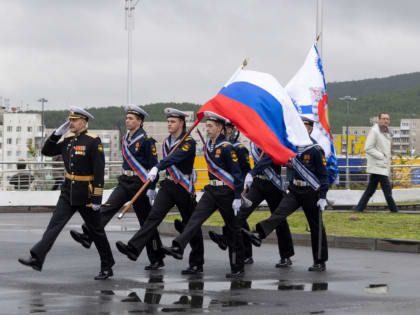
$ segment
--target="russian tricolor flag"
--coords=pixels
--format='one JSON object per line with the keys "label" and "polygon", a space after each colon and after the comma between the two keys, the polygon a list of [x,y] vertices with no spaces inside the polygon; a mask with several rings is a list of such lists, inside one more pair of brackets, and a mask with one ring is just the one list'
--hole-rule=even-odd
{"label": "russian tricolor flag", "polygon": [[278,164],[285,164],[290,158],[295,156],[296,146],[304,146],[312,143],[300,117],[288,94],[276,79],[270,74],[239,69],[215,97],[204,104],[197,113],[198,121],[203,118],[204,112],[211,111],[228,119],[247,137],[266,153]]}

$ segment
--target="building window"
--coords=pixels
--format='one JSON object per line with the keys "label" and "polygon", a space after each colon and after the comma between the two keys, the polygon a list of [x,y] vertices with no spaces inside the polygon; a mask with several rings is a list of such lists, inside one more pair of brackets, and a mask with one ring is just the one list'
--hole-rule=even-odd
{"label": "building window", "polygon": [[12,126],[8,126],[7,129],[8,132],[12,132]]}
{"label": "building window", "polygon": [[16,151],[16,156],[19,157],[20,157],[22,152],[20,151]]}
{"label": "building window", "polygon": [[12,151],[7,151],[7,155],[9,158],[12,154]]}
{"label": "building window", "polygon": [[32,127],[27,127],[27,131],[30,132],[32,132]]}
{"label": "building window", "polygon": [[41,132],[42,132],[42,126],[38,126],[38,131]]}
{"label": "building window", "polygon": [[16,128],[16,132],[21,132],[21,126],[17,126]]}
{"label": "building window", "polygon": [[31,158],[32,156],[30,152],[28,150],[27,154],[27,158]]}
{"label": "building window", "polygon": [[21,144],[21,138],[16,138],[16,143],[17,145]]}
{"label": "building window", "polygon": [[8,164],[7,167],[9,169],[13,168],[12,167],[12,164]]}
{"label": "building window", "polygon": [[7,138],[7,144],[12,144],[12,138]]}

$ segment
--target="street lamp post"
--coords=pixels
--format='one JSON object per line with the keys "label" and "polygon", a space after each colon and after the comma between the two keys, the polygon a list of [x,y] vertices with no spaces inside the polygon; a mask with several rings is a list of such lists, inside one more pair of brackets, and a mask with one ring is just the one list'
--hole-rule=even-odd
{"label": "street lamp post", "polygon": [[[39,103],[40,101],[42,105],[41,118],[41,145],[43,144],[44,138],[44,103],[48,102],[48,100],[44,98],[40,98],[38,101]],[[41,161],[43,161],[43,155],[41,155]]]}
{"label": "street lamp post", "polygon": [[127,104],[132,104],[132,52],[133,48],[132,41],[132,30],[134,30],[134,11],[136,6],[140,0],[125,0],[125,28],[128,34],[128,51],[127,58],[128,56],[127,69]]}
{"label": "street lamp post", "polygon": [[350,189],[350,185],[349,168],[349,158],[348,154],[349,148],[349,107],[350,101],[355,101],[358,99],[357,98],[349,96],[339,97],[340,100],[346,101],[346,189]]}

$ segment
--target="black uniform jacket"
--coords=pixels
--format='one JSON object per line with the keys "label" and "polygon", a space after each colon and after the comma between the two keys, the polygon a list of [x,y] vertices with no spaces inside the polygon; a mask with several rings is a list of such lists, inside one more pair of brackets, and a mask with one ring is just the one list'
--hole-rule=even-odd
{"label": "black uniform jacket", "polygon": [[71,205],[75,206],[97,204],[101,204],[104,184],[104,173],[105,161],[103,149],[100,138],[94,134],[88,133],[86,129],[76,134],[71,133],[60,142],[58,142],[61,137],[53,134],[47,139],[41,151],[43,155],[50,156],[62,155],[66,172],[66,178],[62,188],[62,193],[68,197]]}

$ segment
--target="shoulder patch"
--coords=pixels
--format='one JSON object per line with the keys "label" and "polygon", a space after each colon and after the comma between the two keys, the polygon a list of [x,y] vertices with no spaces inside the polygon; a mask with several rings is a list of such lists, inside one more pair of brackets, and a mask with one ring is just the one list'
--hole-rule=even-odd
{"label": "shoulder patch", "polygon": [[190,143],[186,143],[182,146],[182,150],[186,152],[187,151],[189,151],[191,147],[191,144]]}
{"label": "shoulder patch", "polygon": [[98,146],[98,150],[101,151],[103,151],[103,147],[102,144],[99,144]]}
{"label": "shoulder patch", "polygon": [[226,147],[230,144],[225,143],[221,146]]}
{"label": "shoulder patch", "polygon": [[157,156],[157,152],[155,144],[154,143],[151,147],[152,151],[152,155],[155,156]]}
{"label": "shoulder patch", "polygon": [[145,137],[148,139],[152,138],[148,135]]}
{"label": "shoulder patch", "polygon": [[238,162],[238,158],[234,150],[232,150],[231,153],[232,161],[234,162]]}
{"label": "shoulder patch", "polygon": [[244,145],[240,144],[239,147],[239,148],[243,149],[241,148],[244,148]]}
{"label": "shoulder patch", "polygon": [[90,133],[86,133],[86,135],[92,138],[97,138],[98,136],[96,134]]}

